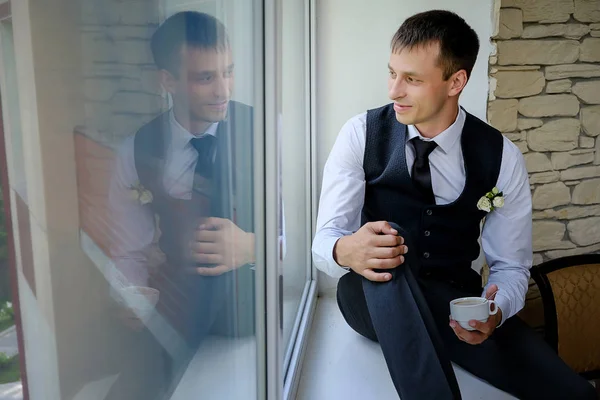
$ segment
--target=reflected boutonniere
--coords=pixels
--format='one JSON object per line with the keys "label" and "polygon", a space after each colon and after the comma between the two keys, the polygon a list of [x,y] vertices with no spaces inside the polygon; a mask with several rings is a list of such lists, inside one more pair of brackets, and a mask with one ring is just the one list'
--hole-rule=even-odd
{"label": "reflected boutonniere", "polygon": [[492,190],[480,198],[477,204],[477,208],[488,213],[496,209],[496,208],[500,208],[504,206],[504,199],[503,194],[496,186]]}
{"label": "reflected boutonniere", "polygon": [[138,181],[134,184],[129,187],[130,194],[132,199],[139,202],[142,205],[150,204],[153,200],[153,195],[149,190],[145,189],[143,185]]}

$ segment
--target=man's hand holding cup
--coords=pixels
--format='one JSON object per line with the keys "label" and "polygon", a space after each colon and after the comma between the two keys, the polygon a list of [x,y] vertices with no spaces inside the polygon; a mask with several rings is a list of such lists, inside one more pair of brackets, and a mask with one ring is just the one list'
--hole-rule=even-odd
{"label": "man's hand holding cup", "polygon": [[450,326],[460,340],[473,345],[480,344],[489,338],[493,333],[502,320],[502,311],[493,300],[498,289],[497,285],[490,285],[486,292],[486,297],[468,297],[456,299],[450,302]]}

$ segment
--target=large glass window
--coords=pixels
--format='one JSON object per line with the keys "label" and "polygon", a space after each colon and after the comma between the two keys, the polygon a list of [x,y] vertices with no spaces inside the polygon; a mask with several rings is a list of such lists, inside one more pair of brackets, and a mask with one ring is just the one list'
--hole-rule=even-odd
{"label": "large glass window", "polygon": [[280,398],[285,377],[289,386],[298,367],[315,289],[310,270],[311,210],[310,65],[308,0],[54,0],[0,1],[0,71],[9,177],[7,192],[11,200],[22,333],[24,393],[35,399],[225,399]]}
{"label": "large glass window", "polygon": [[[280,309],[265,309],[265,270],[279,264],[265,256],[265,219],[267,199],[277,199],[276,193],[265,193],[264,166],[276,160],[264,151],[268,133],[276,130],[265,121],[263,1],[259,0],[204,1],[200,0],[60,0],[49,3],[41,0],[11,1],[14,26],[2,25],[2,94],[11,123],[7,130],[12,156],[10,190],[24,198],[24,186],[30,189],[27,203],[20,203],[16,236],[29,238],[30,279],[19,273],[29,395],[35,399],[261,399],[265,393],[266,353],[280,344],[267,342],[265,312],[278,322]],[[277,241],[283,246],[305,229],[290,219],[290,231],[281,229]],[[289,246],[295,263],[305,262],[304,244]],[[298,299],[286,313],[298,313]]]}
{"label": "large glass window", "polygon": [[8,194],[11,200],[22,333],[24,393],[34,399],[227,399],[280,398],[285,377],[290,383],[298,366],[314,285],[310,272],[311,214],[310,64],[308,0],[38,0],[0,1],[0,72],[9,176]]}

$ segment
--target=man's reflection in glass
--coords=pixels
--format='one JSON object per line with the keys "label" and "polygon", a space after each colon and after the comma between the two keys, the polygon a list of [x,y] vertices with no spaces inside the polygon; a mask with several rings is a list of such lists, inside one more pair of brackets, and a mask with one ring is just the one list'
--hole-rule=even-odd
{"label": "man's reflection in glass", "polygon": [[[254,276],[255,246],[253,212],[252,108],[230,100],[234,83],[234,64],[226,30],[218,20],[206,14],[188,11],[173,15],[158,28],[151,40],[151,48],[162,86],[172,99],[172,107],[141,128],[122,145],[110,193],[110,206],[115,226],[111,253],[117,273],[122,306],[120,313],[121,320],[147,337],[148,347],[160,348],[148,363],[157,367],[135,377],[137,385],[146,384],[155,388],[146,392],[154,398],[176,380],[185,362],[174,361],[156,342],[156,333],[146,328],[150,325],[159,327],[157,317],[173,328],[188,350],[189,359],[207,335],[246,336],[254,334]],[[123,384],[112,389],[127,392]]]}

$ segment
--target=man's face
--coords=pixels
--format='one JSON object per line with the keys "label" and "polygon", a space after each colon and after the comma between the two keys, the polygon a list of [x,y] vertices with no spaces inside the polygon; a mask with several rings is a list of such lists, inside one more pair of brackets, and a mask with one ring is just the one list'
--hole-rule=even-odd
{"label": "man's face", "polygon": [[404,49],[397,53],[392,53],[389,62],[389,79],[388,84],[389,98],[394,101],[394,108],[397,120],[406,125],[413,125],[433,123],[440,112],[452,96],[452,78],[448,80],[443,80],[443,70],[438,64],[439,44],[433,43],[428,45],[416,47],[412,49]]}
{"label": "man's face", "polygon": [[172,94],[173,100],[180,110],[188,109],[190,121],[197,122],[219,122],[226,118],[228,105],[234,85],[234,68],[230,49],[222,50],[201,49],[190,47],[184,47],[180,52],[181,60],[178,77],[173,77],[167,90]]}

